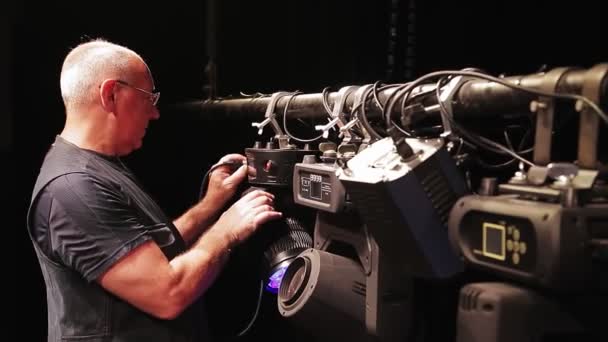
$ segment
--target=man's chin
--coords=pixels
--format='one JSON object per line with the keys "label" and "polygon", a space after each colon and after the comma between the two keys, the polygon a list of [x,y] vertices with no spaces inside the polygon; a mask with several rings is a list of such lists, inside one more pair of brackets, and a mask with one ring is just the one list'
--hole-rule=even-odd
{"label": "man's chin", "polygon": [[125,156],[130,154],[141,148],[143,144],[142,140],[139,140],[131,146],[127,147],[120,151],[119,155],[121,156]]}
{"label": "man's chin", "polygon": [[142,140],[138,140],[137,142],[132,148],[130,152],[130,153],[134,152],[138,150],[143,146],[143,142]]}

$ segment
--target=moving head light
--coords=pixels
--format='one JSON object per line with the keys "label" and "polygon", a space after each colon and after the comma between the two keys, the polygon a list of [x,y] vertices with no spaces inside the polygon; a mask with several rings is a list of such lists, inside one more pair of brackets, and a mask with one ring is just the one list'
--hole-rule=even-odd
{"label": "moving head light", "polygon": [[[288,267],[278,295],[278,307],[281,314],[324,338],[345,338],[359,340],[401,341],[414,330],[414,316],[436,319],[442,315],[437,312],[427,317],[424,313],[416,313],[414,297],[424,296],[423,292],[414,292],[414,277],[421,274],[430,278],[445,278],[460,272],[462,266],[447,242],[447,232],[440,215],[446,219],[450,204],[456,200],[457,196],[450,197],[453,192],[464,193],[465,187],[457,177],[450,160],[439,160],[436,154],[443,147],[442,140],[410,141],[417,155],[406,163],[396,152],[391,138],[375,142],[357,154],[339,153],[340,148],[319,145],[323,153],[319,158],[306,158],[295,166],[293,183],[294,201],[299,205],[318,209],[314,233],[314,247],[300,254]],[[413,199],[409,205],[416,208],[400,216],[404,207],[399,201],[408,191]],[[431,203],[414,204],[426,199],[428,193],[436,195],[435,208],[444,211],[439,214]],[[420,231],[409,232],[408,224],[423,224]],[[424,172],[434,168],[435,174],[418,174],[410,171],[418,168]],[[442,171],[455,173],[443,176]],[[424,177],[422,181],[422,187],[417,177]],[[447,180],[441,177],[454,177]]]}
{"label": "moving head light", "polygon": [[[449,234],[452,245],[460,252],[467,264],[528,284],[556,290],[581,291],[606,291],[608,285],[605,267],[608,262],[605,252],[608,239],[608,199],[599,197],[584,202],[575,199],[585,192],[591,193],[591,184],[595,182],[597,171],[582,170],[573,179],[574,185],[562,186],[557,179],[543,187],[526,184],[517,184],[515,180],[497,186],[495,190],[483,190],[482,194],[466,196],[460,199],[453,208],[449,222]],[[495,180],[487,179],[484,181],[495,184]]]}

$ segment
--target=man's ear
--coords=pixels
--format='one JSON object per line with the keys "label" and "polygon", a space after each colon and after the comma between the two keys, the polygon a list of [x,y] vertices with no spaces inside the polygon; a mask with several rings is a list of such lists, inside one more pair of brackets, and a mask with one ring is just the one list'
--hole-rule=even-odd
{"label": "man's ear", "polygon": [[100,98],[102,107],[108,112],[114,112],[115,106],[115,94],[116,80],[106,79],[108,80],[103,81],[100,86],[99,93]]}

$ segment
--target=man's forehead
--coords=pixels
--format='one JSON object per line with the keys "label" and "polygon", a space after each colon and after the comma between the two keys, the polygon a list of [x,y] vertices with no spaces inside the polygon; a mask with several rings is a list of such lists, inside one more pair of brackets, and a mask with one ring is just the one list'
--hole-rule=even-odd
{"label": "man's forehead", "polygon": [[138,81],[144,82],[146,84],[150,84],[153,90],[155,88],[155,84],[153,76],[151,71],[147,65],[142,61],[138,61],[137,65],[135,67],[135,77],[136,77]]}

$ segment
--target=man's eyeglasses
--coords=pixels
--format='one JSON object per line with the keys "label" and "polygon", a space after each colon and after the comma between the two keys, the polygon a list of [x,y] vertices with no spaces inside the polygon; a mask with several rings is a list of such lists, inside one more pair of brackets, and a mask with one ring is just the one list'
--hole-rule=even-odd
{"label": "man's eyeglasses", "polygon": [[150,92],[146,90],[132,85],[124,81],[120,80],[116,80],[116,82],[120,84],[134,89],[144,93],[149,96],[149,100],[155,107],[158,102],[160,96],[160,92]]}

